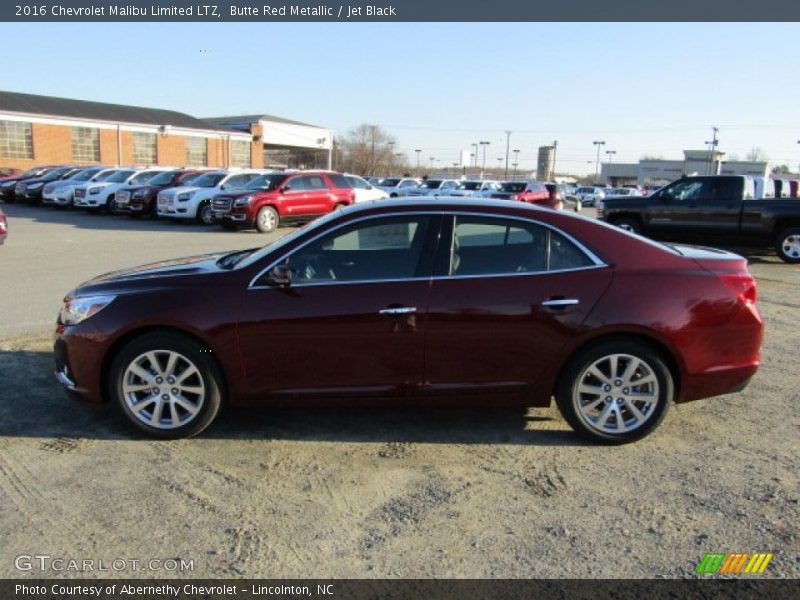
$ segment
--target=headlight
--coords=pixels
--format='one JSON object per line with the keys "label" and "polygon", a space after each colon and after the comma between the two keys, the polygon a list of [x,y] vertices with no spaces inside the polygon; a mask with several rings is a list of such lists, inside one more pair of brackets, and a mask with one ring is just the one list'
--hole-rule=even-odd
{"label": "headlight", "polygon": [[176,199],[181,202],[183,202],[187,201],[191,198],[192,194],[190,193],[182,193],[178,195]]}
{"label": "headlight", "polygon": [[93,187],[88,190],[88,193],[92,195],[96,195],[100,193],[102,189],[102,187]]}
{"label": "headlight", "polygon": [[29,190],[36,190],[41,188],[44,184],[43,182],[38,182],[40,183],[34,183],[27,186],[28,191]]}
{"label": "headlight", "polygon": [[234,205],[240,207],[249,205],[253,197],[252,195],[245,195],[247,196],[242,196],[235,199]]}
{"label": "headlight", "polygon": [[100,295],[75,298],[65,302],[60,312],[60,320],[63,325],[75,325],[89,318],[104,308],[117,297],[113,295]]}

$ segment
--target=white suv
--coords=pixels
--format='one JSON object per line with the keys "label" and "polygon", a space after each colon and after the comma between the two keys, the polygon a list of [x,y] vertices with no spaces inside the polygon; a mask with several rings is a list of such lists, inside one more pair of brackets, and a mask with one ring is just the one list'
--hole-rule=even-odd
{"label": "white suv", "polygon": [[72,205],[74,192],[75,188],[90,182],[98,182],[111,175],[117,169],[105,167],[90,167],[80,171],[71,177],[67,179],[52,182],[45,185],[43,189],[42,200],[43,204],[64,207]]}
{"label": "white suv", "polygon": [[470,197],[490,197],[492,193],[497,192],[501,187],[501,182],[490,180],[465,180],[460,182],[459,186],[453,190],[450,190],[447,195],[451,196]]}
{"label": "white suv", "polygon": [[243,188],[249,181],[258,176],[264,174],[264,171],[222,171],[211,171],[197,177],[190,186],[171,188],[159,192],[157,199],[157,213],[160,218],[181,219],[193,219],[203,224],[214,224],[214,215],[211,205],[211,201],[215,195],[223,191]]}
{"label": "white suv", "polygon": [[74,206],[91,210],[106,210],[112,213],[115,209],[114,200],[116,192],[125,187],[141,185],[164,169],[153,169],[121,168],[115,170],[101,181],[92,181],[74,188]]}

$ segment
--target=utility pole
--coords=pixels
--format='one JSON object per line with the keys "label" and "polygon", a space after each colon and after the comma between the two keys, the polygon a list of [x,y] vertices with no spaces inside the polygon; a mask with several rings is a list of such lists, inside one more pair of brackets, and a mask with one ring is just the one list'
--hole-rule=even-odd
{"label": "utility pole", "polygon": [[513,181],[516,181],[517,169],[519,163],[518,159],[520,151],[519,149],[514,149],[513,151],[515,155],[514,160],[513,166],[514,168]]}
{"label": "utility pole", "polygon": [[600,151],[600,147],[606,143],[605,141],[593,141],[592,143],[596,146],[597,150],[595,165],[595,183],[599,182],[598,181],[599,175],[599,165]]}
{"label": "utility pole", "polygon": [[711,141],[706,141],[706,143],[709,147],[708,163],[707,174],[717,174],[711,172],[717,170],[713,168],[714,160],[714,154],[718,145],[717,135],[719,130],[716,126],[712,126],[713,136]]}
{"label": "utility pole", "polygon": [[611,170],[612,172],[611,166],[613,163],[613,157],[616,153],[616,151],[614,150],[608,150],[604,152],[606,153],[606,154],[609,158],[609,174],[608,178],[610,184],[613,180],[612,175]]}
{"label": "utility pole", "polygon": [[415,149],[416,157],[416,176],[419,177],[420,175],[420,153],[423,151],[420,149]]}
{"label": "utility pole", "polygon": [[505,130],[506,136],[506,141],[505,164],[505,170],[504,179],[507,180],[508,178],[509,156],[510,142],[510,136],[512,132],[509,130]]}
{"label": "utility pole", "polygon": [[473,158],[474,156],[474,167],[477,171],[478,161],[478,148],[479,144],[477,143],[472,143],[471,145],[474,149]]}
{"label": "utility pole", "polygon": [[393,152],[395,143],[394,141],[390,141],[386,143],[389,147],[390,152],[389,155],[389,161],[388,168],[389,166],[389,171],[386,176],[392,176],[393,166],[393,159],[394,155]]}
{"label": "utility pole", "polygon": [[559,141],[555,140],[553,142],[553,158],[552,171],[553,169],[552,178],[554,182],[556,178],[556,154],[558,142]]}
{"label": "utility pole", "polygon": [[375,174],[375,140],[376,128],[375,124],[370,126],[371,134],[371,153],[370,174],[374,176]]}

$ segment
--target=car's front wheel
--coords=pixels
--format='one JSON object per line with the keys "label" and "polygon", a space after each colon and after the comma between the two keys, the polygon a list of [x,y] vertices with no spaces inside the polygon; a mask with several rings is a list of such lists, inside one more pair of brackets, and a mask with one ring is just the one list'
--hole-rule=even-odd
{"label": "car's front wheel", "polygon": [[205,225],[212,225],[214,222],[214,213],[210,202],[205,202],[198,207],[197,218],[198,223]]}
{"label": "car's front wheel", "polygon": [[633,233],[640,234],[642,230],[641,224],[638,220],[631,218],[625,217],[612,220],[612,224],[626,231]]}
{"label": "car's front wheel", "polygon": [[558,383],[556,397],[560,412],[577,433],[593,441],[611,444],[621,444],[635,441],[649,434],[663,419],[674,395],[674,385],[671,373],[660,354],[646,344],[635,341],[618,340],[599,343],[578,353],[567,366]]}
{"label": "car's front wheel", "polygon": [[266,206],[261,208],[257,214],[256,221],[256,227],[260,233],[271,233],[278,227],[279,219],[277,211],[272,206]]}
{"label": "car's front wheel", "polygon": [[144,334],[130,342],[119,351],[111,363],[108,380],[109,395],[129,420],[141,430],[154,437],[163,438],[177,438],[193,436],[201,432],[214,420],[221,406],[223,390],[222,377],[207,348],[187,337],[169,332]]}
{"label": "car's front wheel", "polygon": [[800,263],[800,227],[791,227],[780,232],[775,241],[775,248],[779,258],[783,261],[791,264]]}

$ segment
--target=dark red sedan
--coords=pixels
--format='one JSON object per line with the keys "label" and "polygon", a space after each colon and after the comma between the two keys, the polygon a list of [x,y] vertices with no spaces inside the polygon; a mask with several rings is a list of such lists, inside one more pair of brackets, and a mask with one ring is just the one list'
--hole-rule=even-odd
{"label": "dark red sedan", "polygon": [[111,401],[140,429],[159,438],[195,435],[212,423],[221,405],[304,405],[313,401],[330,403],[520,406],[548,406],[553,396],[574,430],[598,442],[621,443],[641,438],[657,426],[671,402],[683,402],[741,390],[758,368],[763,325],[756,306],[756,286],[741,256],[718,250],[664,245],[573,214],[502,201],[407,199],[356,205],[331,214],[261,249],[180,259],[107,274],[83,284],[67,296],[58,319],[55,353],[58,380],[70,391],[95,403]]}

